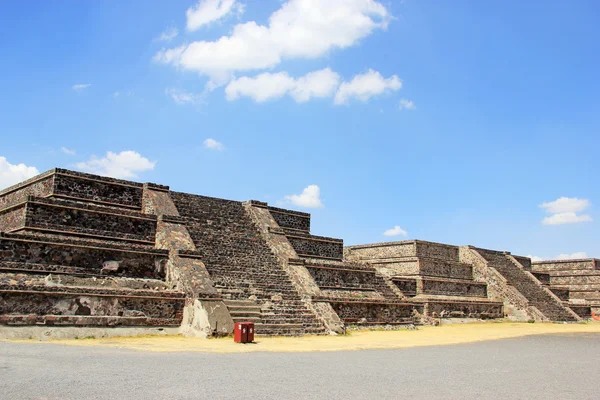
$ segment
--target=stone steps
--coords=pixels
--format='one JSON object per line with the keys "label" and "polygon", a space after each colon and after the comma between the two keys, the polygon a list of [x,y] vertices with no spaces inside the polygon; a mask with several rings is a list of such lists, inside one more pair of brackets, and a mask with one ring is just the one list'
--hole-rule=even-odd
{"label": "stone steps", "polygon": [[475,249],[484,259],[488,261],[490,267],[494,268],[506,279],[508,283],[514,287],[534,306],[545,316],[549,319],[555,321],[576,321],[579,319],[573,313],[558,300],[551,296],[549,292],[545,291],[541,283],[517,265],[513,263],[507,254],[483,249]]}
{"label": "stone steps", "polygon": [[[180,214],[185,220],[189,233],[197,248],[216,288],[225,300],[232,313],[237,318],[251,317],[258,318],[258,314],[248,314],[249,308],[236,309],[231,301],[248,301],[251,297],[256,299],[256,304],[261,307],[261,320],[265,312],[269,321],[275,320],[284,324],[296,320],[298,314],[310,314],[305,307],[286,307],[294,302],[298,305],[300,298],[286,272],[282,270],[278,260],[263,238],[249,215],[240,202],[218,199],[175,192],[171,192],[171,196]],[[257,325],[256,333],[275,334],[302,334],[303,324],[299,326],[276,324],[277,328],[272,328],[268,325]],[[302,322],[320,324],[313,314],[311,319],[303,319]],[[271,303],[278,303],[277,306],[266,306]]]}

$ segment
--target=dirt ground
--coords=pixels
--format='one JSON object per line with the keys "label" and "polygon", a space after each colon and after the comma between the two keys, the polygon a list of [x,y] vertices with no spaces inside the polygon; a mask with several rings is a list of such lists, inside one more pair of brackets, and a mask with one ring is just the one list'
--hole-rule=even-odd
{"label": "dirt ground", "polygon": [[232,337],[213,339],[190,338],[177,335],[171,336],[114,337],[105,339],[95,338],[50,340],[42,342],[31,340],[13,340],[12,342],[41,343],[50,343],[77,346],[97,346],[155,352],[203,352],[226,353],[269,352],[316,352],[404,348],[456,344],[546,334],[600,333],[600,322],[594,322],[571,324],[549,323],[530,323],[486,322],[486,323],[452,324],[435,327],[427,326],[412,330],[388,331],[351,331],[346,335],[290,337],[257,337],[252,344],[235,344]]}

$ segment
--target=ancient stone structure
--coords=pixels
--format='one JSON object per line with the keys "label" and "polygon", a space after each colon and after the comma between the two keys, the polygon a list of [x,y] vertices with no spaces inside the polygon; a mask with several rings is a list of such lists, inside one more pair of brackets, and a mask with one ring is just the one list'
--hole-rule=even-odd
{"label": "ancient stone structure", "polygon": [[474,279],[473,266],[460,259],[459,247],[423,241],[414,240],[410,241],[383,243],[347,247],[345,258],[359,262],[366,262],[392,282],[402,294],[416,304],[422,305],[424,314],[433,317],[487,318],[503,318],[503,303],[498,300],[488,299],[487,282]]}
{"label": "ancient stone structure", "polygon": [[587,318],[593,315],[600,316],[600,260],[596,259],[576,259],[572,260],[559,260],[534,262],[530,264],[529,269],[542,283],[558,297],[570,308],[583,318]]}
{"label": "ancient stone structure", "polygon": [[51,335],[60,330],[73,337],[85,329],[119,330],[119,334],[174,332],[200,336],[231,333],[235,321],[255,321],[258,334],[295,335],[342,332],[349,326],[396,326],[432,322],[432,318],[502,318],[573,321],[589,317],[600,299],[600,277],[597,260],[532,264],[528,258],[466,246],[459,247],[421,241],[410,241],[343,247],[343,240],[311,234],[310,214],[273,207],[258,201],[239,202],[170,191],[168,186],[132,182],[59,169],[54,169],[0,192],[0,335],[17,331],[26,336],[35,328]]}

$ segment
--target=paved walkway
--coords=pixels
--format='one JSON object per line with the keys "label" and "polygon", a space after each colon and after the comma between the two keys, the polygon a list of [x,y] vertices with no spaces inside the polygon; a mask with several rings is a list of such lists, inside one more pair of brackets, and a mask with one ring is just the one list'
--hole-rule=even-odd
{"label": "paved walkway", "polygon": [[289,353],[260,352],[237,354],[223,354],[196,352],[149,352],[101,347],[80,347],[67,345],[0,342],[0,397],[7,399],[163,399],[306,399],[361,398],[395,399],[400,398],[427,399],[600,399],[599,375],[600,333],[536,336],[445,346],[416,347],[407,349]]}

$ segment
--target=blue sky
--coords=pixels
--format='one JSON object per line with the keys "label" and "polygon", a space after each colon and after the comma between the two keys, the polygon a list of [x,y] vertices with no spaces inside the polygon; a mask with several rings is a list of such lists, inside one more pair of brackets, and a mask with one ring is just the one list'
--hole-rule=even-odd
{"label": "blue sky", "polygon": [[1,113],[0,186],[6,186],[39,171],[61,167],[171,185],[171,189],[237,200],[255,199],[313,213],[313,233],[344,238],[347,245],[409,238],[474,245],[547,258],[578,253],[600,257],[597,204],[600,199],[598,150],[600,146],[600,20],[600,5],[594,1],[561,1],[449,2],[421,1],[212,0],[160,2],[138,1],[6,3],[0,33],[4,62],[0,66]]}

